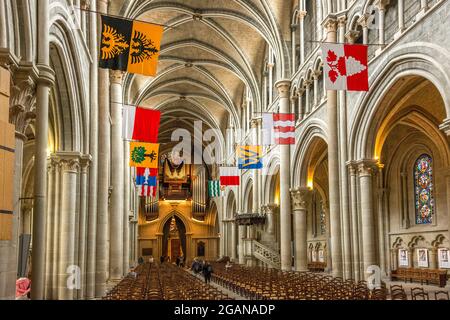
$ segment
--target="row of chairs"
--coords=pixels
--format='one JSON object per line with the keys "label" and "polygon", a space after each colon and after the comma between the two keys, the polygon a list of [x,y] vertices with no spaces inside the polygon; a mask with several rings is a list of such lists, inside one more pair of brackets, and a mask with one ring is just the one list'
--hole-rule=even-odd
{"label": "row of chairs", "polygon": [[160,264],[156,263],[147,263],[138,266],[135,270],[124,278],[112,289],[107,294],[103,299],[108,300],[231,300],[228,296],[210,285],[205,283],[199,279],[183,269],[167,263]]}
{"label": "row of chairs", "polygon": [[[341,278],[319,273],[287,271],[261,267],[249,267],[238,265],[226,268],[222,263],[217,263],[213,266],[215,271],[212,277],[212,281],[248,299],[252,299],[299,300],[385,300],[389,299],[404,300],[408,298],[404,290],[401,286],[391,286],[390,291],[386,288],[386,284],[382,283],[380,287],[370,290],[369,289],[366,281],[362,281],[344,280]],[[423,294],[411,295],[413,299],[427,298],[428,295],[422,290]],[[448,293],[443,291],[435,299],[448,299]]]}
{"label": "row of chairs", "polygon": [[[405,290],[402,285],[391,285],[390,287],[392,300],[407,300],[408,298]],[[430,293],[426,292],[423,287],[415,287],[410,289],[411,295],[411,300],[430,300]],[[446,291],[440,290],[434,292],[434,300],[449,300],[449,293]]]}

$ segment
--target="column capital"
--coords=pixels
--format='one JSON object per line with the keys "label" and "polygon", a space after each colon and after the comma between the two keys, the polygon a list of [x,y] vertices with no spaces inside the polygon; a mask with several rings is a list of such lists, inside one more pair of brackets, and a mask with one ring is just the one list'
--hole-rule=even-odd
{"label": "column capital", "polygon": [[305,90],[309,89],[309,88],[313,82],[310,80],[306,80],[303,82]]}
{"label": "column capital", "polygon": [[276,211],[279,207],[280,206],[274,203],[270,203],[268,204],[260,206],[265,213],[266,214],[272,214],[276,213]]}
{"label": "column capital", "polygon": [[318,78],[322,75],[322,71],[316,70],[317,71],[313,71],[312,74],[313,80],[318,80]]}
{"label": "column capital", "polygon": [[373,4],[377,7],[378,10],[383,11],[387,8],[386,7],[390,4],[390,0],[375,0]]}
{"label": "column capital", "polygon": [[349,30],[345,35],[345,37],[349,43],[353,44],[358,39],[360,35],[360,31],[354,30]]}
{"label": "column capital", "polygon": [[251,128],[257,128],[261,121],[261,119],[259,118],[252,118],[250,122]]}
{"label": "column capital", "polygon": [[294,188],[290,190],[291,194],[292,204],[292,209],[295,211],[302,210],[306,210],[307,208],[311,193],[310,189],[306,187],[297,187],[299,188]]}
{"label": "column capital", "polygon": [[89,167],[91,162],[92,162],[92,156],[88,154],[84,154],[86,155],[82,155],[80,159],[81,171],[84,173],[86,173]]}
{"label": "column capital", "polygon": [[361,159],[363,160],[358,160],[356,163],[360,177],[365,176],[371,176],[378,171],[377,168],[377,162],[376,160],[368,159]]}
{"label": "column capital", "polygon": [[289,98],[290,91],[291,81],[286,79],[281,79],[283,80],[280,80],[275,83],[275,87],[277,88],[280,98]]}
{"label": "column capital", "polygon": [[337,19],[338,27],[341,28],[345,28],[347,23],[347,17],[344,15],[337,17]]}
{"label": "column capital", "polygon": [[357,21],[358,24],[363,28],[367,28],[368,26],[368,22],[369,14],[366,13],[362,15]]}
{"label": "column capital", "polygon": [[45,86],[51,87],[54,85],[55,81],[55,73],[53,69],[50,66],[42,64],[38,64],[37,67],[39,71],[39,77],[37,81],[42,84],[47,85]]}
{"label": "column capital", "polygon": [[305,19],[303,18],[307,15],[307,11],[306,11],[302,10],[304,11],[299,11],[298,13],[298,17],[299,21]]}
{"label": "column capital", "polygon": [[89,9],[91,4],[91,0],[82,0],[81,3],[81,8],[85,10]]}
{"label": "column capital", "polygon": [[123,80],[124,72],[119,70],[110,70],[110,80],[111,84],[117,84],[121,85]]}
{"label": "column capital", "polygon": [[109,5],[111,0],[97,0],[97,2],[107,6]]}
{"label": "column capital", "polygon": [[443,123],[439,126],[439,129],[444,132],[447,136],[450,136],[450,118],[446,118],[448,119],[445,119]]}
{"label": "column capital", "polygon": [[25,138],[26,141],[25,131],[28,126],[30,122],[36,118],[36,84],[31,78],[27,78],[23,80],[19,80],[14,83],[11,83],[11,93],[10,100],[9,119],[11,123],[15,125],[16,132]]}
{"label": "column capital", "polygon": [[323,20],[322,25],[326,30],[328,32],[336,32],[337,30],[338,21],[337,20],[337,16],[333,14],[330,14]]}
{"label": "column capital", "polygon": [[63,171],[68,172],[77,173],[81,167],[81,164],[83,156],[81,153],[77,152],[73,152],[61,151],[62,152],[57,152],[50,155],[50,159],[52,163],[53,164],[62,168]]}

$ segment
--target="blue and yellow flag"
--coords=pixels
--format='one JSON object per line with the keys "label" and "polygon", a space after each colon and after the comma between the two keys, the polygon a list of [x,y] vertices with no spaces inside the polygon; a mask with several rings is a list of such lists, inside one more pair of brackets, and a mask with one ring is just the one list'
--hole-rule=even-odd
{"label": "blue and yellow flag", "polygon": [[240,170],[247,169],[260,169],[263,167],[262,160],[262,146],[238,146],[238,166]]}

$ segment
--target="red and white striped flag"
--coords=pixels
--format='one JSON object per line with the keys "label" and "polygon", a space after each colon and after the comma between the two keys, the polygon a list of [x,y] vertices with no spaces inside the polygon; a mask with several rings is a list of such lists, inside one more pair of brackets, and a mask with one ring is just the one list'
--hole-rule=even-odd
{"label": "red and white striped flag", "polygon": [[236,186],[240,184],[239,172],[238,167],[220,167],[219,169],[220,177],[220,185],[223,186]]}
{"label": "red and white striped flag", "polygon": [[158,110],[154,110],[131,106],[125,106],[123,110],[123,138],[127,140],[134,140],[144,142],[156,143],[158,140],[158,135],[160,123],[161,112]]}
{"label": "red and white striped flag", "polygon": [[295,144],[295,114],[291,113],[268,113],[263,115],[262,120],[263,138],[263,145],[270,145],[274,144],[285,145]]}
{"label": "red and white striped flag", "polygon": [[355,45],[339,44],[325,43],[321,45],[322,55],[324,63],[325,87],[329,90],[367,91],[368,91],[368,47],[365,45]]}
{"label": "red and white striped flag", "polygon": [[147,197],[156,198],[156,196],[157,186],[143,185],[137,185],[137,191],[139,196],[143,196]]}

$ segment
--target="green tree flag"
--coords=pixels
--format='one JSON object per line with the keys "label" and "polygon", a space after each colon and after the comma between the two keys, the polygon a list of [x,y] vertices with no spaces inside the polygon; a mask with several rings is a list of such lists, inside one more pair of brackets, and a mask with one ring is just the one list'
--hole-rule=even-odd
{"label": "green tree flag", "polygon": [[209,197],[220,197],[220,182],[217,180],[210,180],[212,181],[208,181],[208,191]]}

